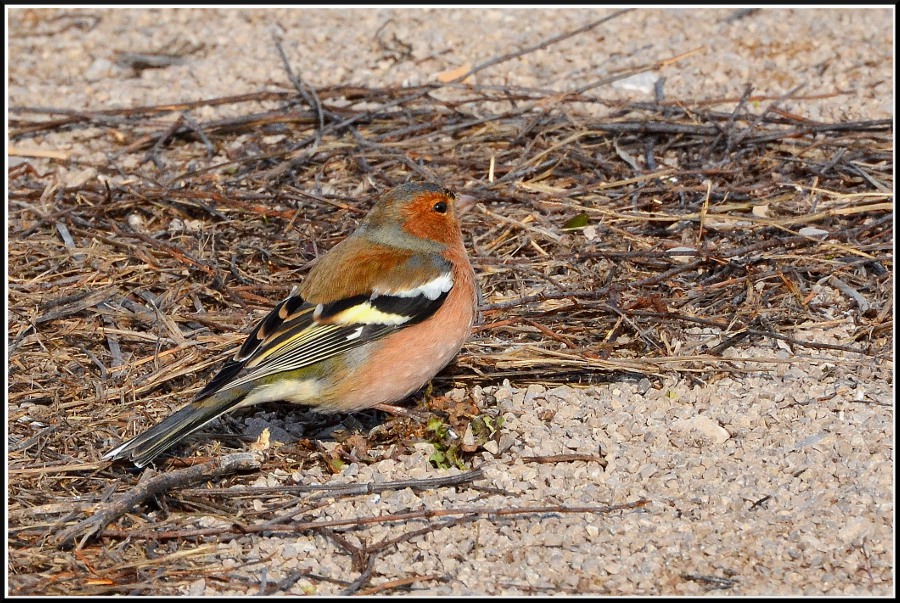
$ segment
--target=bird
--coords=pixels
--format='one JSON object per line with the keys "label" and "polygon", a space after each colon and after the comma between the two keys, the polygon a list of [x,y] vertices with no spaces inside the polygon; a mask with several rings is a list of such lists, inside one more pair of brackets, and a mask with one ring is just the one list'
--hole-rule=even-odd
{"label": "bird", "polygon": [[480,292],[462,237],[458,215],[475,200],[432,183],[414,182],[396,187],[380,196],[352,234],[319,257],[301,284],[254,326],[244,342],[190,403],[139,435],[106,453],[102,460],[128,460],[141,469],[183,439],[229,411],[266,402],[283,401],[305,405],[319,412],[350,412],[398,402],[425,385],[456,356],[470,334],[477,317]]}

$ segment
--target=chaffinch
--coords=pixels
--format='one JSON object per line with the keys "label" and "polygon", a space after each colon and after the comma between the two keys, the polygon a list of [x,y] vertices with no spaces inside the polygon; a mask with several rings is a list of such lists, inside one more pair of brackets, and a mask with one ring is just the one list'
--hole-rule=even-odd
{"label": "chaffinch", "polygon": [[453,193],[435,185],[410,183],[383,194],[355,232],[320,258],[298,289],[278,305],[252,331],[243,345],[189,404],[140,435],[110,451],[103,459],[129,459],[141,468],[182,439],[228,411],[270,401],[287,401],[311,406],[319,411],[348,412],[399,401],[423,386],[455,357],[466,339],[476,318],[478,292],[475,277],[462,240]]}

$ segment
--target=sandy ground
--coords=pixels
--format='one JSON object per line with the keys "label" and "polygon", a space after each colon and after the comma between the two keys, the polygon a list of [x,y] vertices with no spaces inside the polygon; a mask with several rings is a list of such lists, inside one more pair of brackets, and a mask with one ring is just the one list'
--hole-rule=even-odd
{"label": "sandy ground", "polygon": [[[505,416],[503,445],[475,460],[492,492],[461,488],[418,493],[406,490],[354,498],[328,507],[320,519],[480,505],[498,508],[557,505],[613,505],[648,500],[644,507],[607,515],[573,514],[484,519],[414,538],[379,557],[372,585],[413,576],[442,576],[413,583],[413,594],[582,594],[889,595],[894,593],[894,455],[893,362],[834,352],[809,353],[765,346],[731,350],[735,357],[778,357],[779,363],[748,364],[749,372],[697,386],[672,376],[661,388],[628,381],[582,388],[486,383],[466,393]],[[36,10],[8,8],[8,104],[96,109],[176,102],[288,86],[271,38],[278,35],[298,72],[313,86],[352,83],[382,85],[433,82],[440,74],[546,40],[611,12],[606,9],[355,9],[192,9]],[[735,10],[638,9],[577,37],[481,71],[475,81],[571,90],[640,64],[655,68],[595,91],[606,98],[653,99],[655,82],[663,76],[666,98],[739,98],[749,82],[757,93],[777,97],[792,91],[811,98],[784,101],[781,108],[815,119],[834,121],[893,117],[893,9],[761,10],[735,18]],[[186,590],[195,595],[258,593],[262,582],[277,582],[295,570],[351,581],[356,578],[347,555],[319,534],[301,534],[290,538],[246,537],[223,544],[203,562],[209,570]],[[367,465],[349,464],[341,474],[262,475],[258,484],[385,481],[438,475],[424,445],[416,453]],[[136,72],[117,63],[118,53],[159,51],[167,47],[193,51],[182,64]],[[82,141],[77,133],[34,138],[29,145],[87,155],[103,151],[97,139]],[[826,332],[811,330],[802,337],[818,342],[847,343],[854,322],[847,316]],[[295,594],[335,594],[345,586],[303,577],[286,591]],[[523,457],[568,454],[603,454],[608,462],[526,463]],[[375,525],[365,533],[369,542],[399,534],[397,525]],[[90,177],[39,159],[38,168],[58,170],[63,181]],[[159,594],[179,594],[162,580]]]}

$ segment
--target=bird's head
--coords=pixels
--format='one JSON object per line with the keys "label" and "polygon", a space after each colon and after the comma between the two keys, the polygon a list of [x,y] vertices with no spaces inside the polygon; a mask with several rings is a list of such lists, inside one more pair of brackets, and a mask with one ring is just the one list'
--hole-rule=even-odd
{"label": "bird's head", "polygon": [[381,229],[397,226],[410,235],[421,239],[446,244],[458,242],[460,235],[458,216],[460,210],[458,206],[459,200],[453,192],[437,185],[425,183],[407,183],[391,190],[381,196],[363,222],[364,227],[370,229]]}

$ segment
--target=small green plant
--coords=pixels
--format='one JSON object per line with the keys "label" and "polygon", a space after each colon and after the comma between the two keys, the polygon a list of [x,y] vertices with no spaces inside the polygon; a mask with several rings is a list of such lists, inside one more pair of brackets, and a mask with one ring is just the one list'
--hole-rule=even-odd
{"label": "small green plant", "polygon": [[455,466],[464,471],[469,468],[463,459],[460,455],[459,437],[451,437],[450,426],[441,419],[437,417],[433,417],[428,420],[426,429],[433,434],[429,441],[434,445],[435,449],[429,459],[437,468],[446,469]]}
{"label": "small green plant", "polygon": [[428,422],[426,428],[432,435],[429,441],[436,447],[434,452],[428,459],[438,468],[446,469],[455,466],[462,470],[470,469],[467,459],[490,440],[499,438],[499,430],[503,422],[503,417],[493,417],[486,415],[480,415],[473,418],[469,424],[474,438],[474,444],[464,445],[462,439],[451,432],[451,426],[438,417],[432,417]]}

